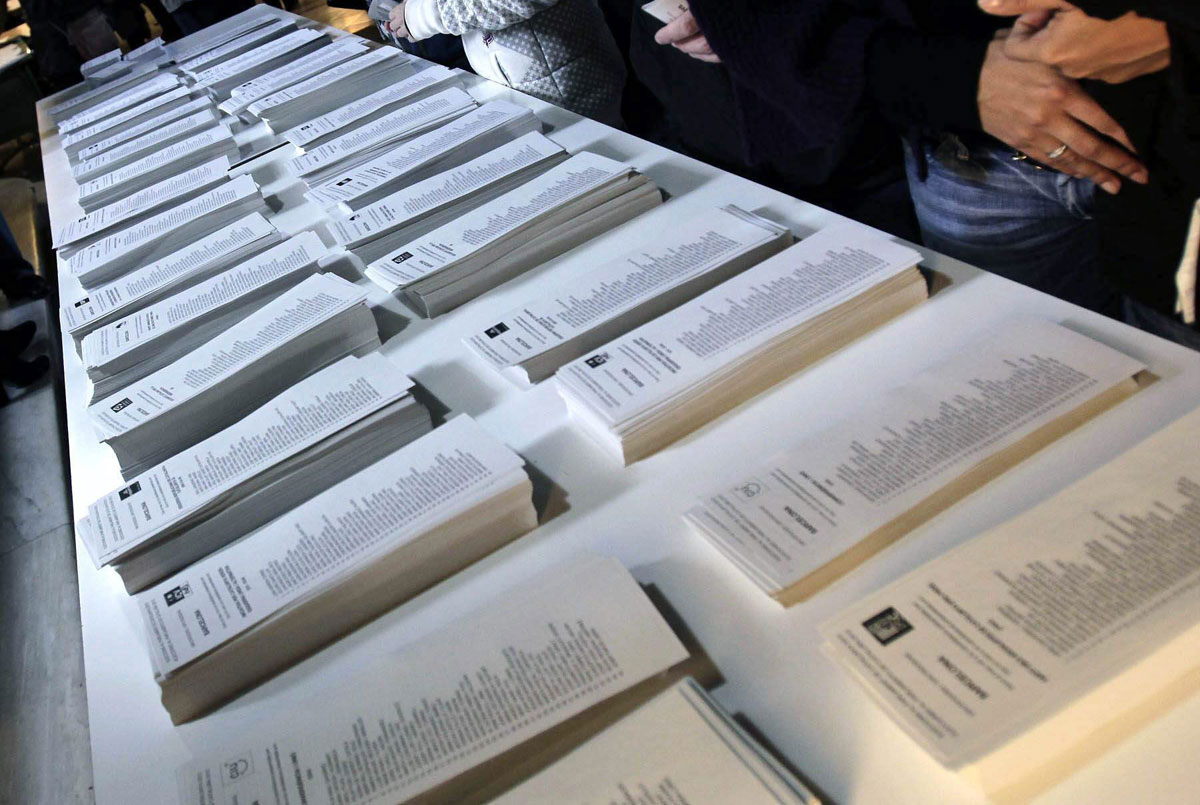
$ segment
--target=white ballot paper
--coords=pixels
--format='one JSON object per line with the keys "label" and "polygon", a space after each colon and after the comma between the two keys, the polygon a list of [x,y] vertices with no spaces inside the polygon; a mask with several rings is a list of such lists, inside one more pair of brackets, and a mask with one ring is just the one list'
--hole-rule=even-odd
{"label": "white ballot paper", "polygon": [[85,76],[89,76],[97,72],[122,60],[122,52],[119,48],[115,48],[107,52],[83,62],[80,66],[80,72]]}
{"label": "white ballot paper", "polygon": [[[786,245],[787,228],[733,206],[697,209],[679,226],[662,227],[660,215],[652,213],[642,217],[628,236],[637,243],[622,255],[569,280],[560,288],[515,308],[463,340],[468,346],[496,369],[519,383],[543,379],[564,363],[608,341],[614,334],[606,324],[618,322],[640,308],[639,321],[628,323],[621,331],[664,312],[682,300],[671,291],[686,285],[698,285],[689,296],[694,296],[749,265],[735,258],[760,251],[765,244],[779,242],[776,250]],[[598,342],[585,336],[595,330],[608,335]],[[647,305],[656,298],[663,298],[663,305]],[[540,357],[548,365],[533,369]]]}
{"label": "white ballot paper", "polygon": [[[396,238],[413,231],[409,240],[447,222],[461,213],[463,205],[478,206],[527,179],[531,170],[543,166],[548,167],[567,158],[565,150],[539,133],[531,132],[465,163],[415,183],[359,210],[345,219],[334,219],[331,226],[334,238],[348,249],[357,250],[378,243],[389,243]],[[378,250],[380,256],[391,248],[387,246]]]}
{"label": "white ballot paper", "polygon": [[331,99],[325,108],[338,104],[335,99],[340,88],[333,86],[342,82],[348,82],[360,72],[377,70],[391,63],[402,64],[408,61],[402,51],[389,47],[381,47],[327,69],[316,75],[248,103],[248,112],[254,116],[270,120],[274,118],[273,112],[285,106],[303,101],[308,96],[325,91],[329,93]]}
{"label": "white ballot paper", "polygon": [[[238,736],[179,773],[184,805],[233,805],[237,803],[335,805],[405,802],[688,658],[687,651],[627,571],[615,560],[587,555],[504,593],[485,607],[384,659],[320,698],[290,712],[254,736]],[[222,599],[245,578],[260,589],[267,575],[248,576],[263,565],[231,566],[214,582]],[[142,609],[165,613],[160,590],[155,601],[146,598]],[[180,610],[206,605],[195,588]],[[178,621],[172,612],[161,620]]]}
{"label": "white ballot paper", "polygon": [[70,156],[87,146],[102,139],[116,135],[130,127],[136,127],[147,121],[165,113],[177,106],[189,103],[192,97],[189,87],[180,86],[94,123],[60,136],[60,141],[64,151]]}
{"label": "white ballot paper", "polygon": [[287,31],[293,31],[296,27],[294,20],[275,20],[268,21],[265,25],[257,25],[245,32],[199,54],[185,60],[176,58],[179,68],[193,78],[211,67],[226,63],[243,54],[263,44],[279,38]]}
{"label": "white ballot paper", "polygon": [[768,593],[773,595],[813,573],[973,468],[1143,369],[1141,362],[1058,325],[1038,319],[1017,318],[989,331],[946,362],[916,375],[911,382],[876,399],[843,420],[707,494],[685,517]]}
{"label": "white ballot paper", "polygon": [[913,250],[881,238],[865,236],[860,228],[835,227],[822,230],[668,313],[603,346],[600,351],[567,364],[555,374],[560,384],[610,425],[632,418],[692,385],[702,382],[721,366],[769,341],[772,337],[847,300],[916,264],[920,257]]}
{"label": "white ballot paper", "polygon": [[652,0],[640,6],[643,11],[663,23],[668,23],[691,10],[687,0]]}
{"label": "white ballot paper", "polygon": [[[160,37],[155,37],[144,44],[128,52],[124,57],[125,61],[139,61],[149,59],[153,59],[157,61],[165,57],[166,50],[164,40]],[[169,62],[170,57],[166,57]]]}
{"label": "white ballot paper", "polygon": [[62,300],[61,313],[65,331],[77,339],[160,296],[164,290],[179,286],[190,278],[207,276],[256,246],[268,245],[280,237],[276,229],[259,213],[251,213],[168,255],[128,273],[108,284],[96,288],[79,298]]}
{"label": "white ballot paper", "polygon": [[328,210],[345,204],[345,210],[354,210],[379,199],[392,186],[401,184],[409,176],[413,181],[426,177],[428,173],[418,173],[432,162],[443,160],[448,156],[459,161],[466,161],[482,154],[501,144],[488,137],[481,147],[472,142],[497,129],[510,128],[523,119],[524,131],[512,131],[508,138],[537,130],[541,125],[530,110],[504,101],[494,101],[486,104],[441,127],[413,139],[373,160],[347,171],[336,173],[325,182],[309,191],[309,197]]}
{"label": "white ballot paper", "polygon": [[161,124],[153,131],[80,160],[72,168],[72,175],[76,182],[82,182],[131,162],[214,125],[221,117],[211,105],[203,105],[199,110],[185,117],[166,124]]}
{"label": "white ballot paper", "polygon": [[421,71],[402,80],[314,119],[294,127],[284,132],[284,137],[296,146],[304,147],[350,126],[363,124],[377,114],[381,115],[398,104],[409,102],[424,93],[430,92],[442,84],[455,80],[454,72],[444,66],[438,65]]}
{"label": "white ballot paper", "polygon": [[59,248],[71,246],[100,234],[116,225],[155,211],[169,204],[179,203],[227,181],[230,164],[228,157],[221,156],[182,173],[175,175],[121,200],[95,210],[67,223],[58,231],[54,246]]}
{"label": "white ballot paper", "polygon": [[558,761],[496,799],[489,805],[529,805],[533,803],[560,805],[583,805],[605,803],[612,805],[817,805],[817,798],[713,700],[696,681],[689,676],[641,706]]}
{"label": "white ballot paper", "polygon": [[180,40],[166,45],[166,50],[175,62],[182,64],[262,27],[279,23],[279,18],[265,13],[255,7],[238,15],[247,17],[233,22],[229,21],[205,28]]}
{"label": "white ballot paper", "polygon": [[315,74],[322,73],[343,62],[368,51],[369,45],[356,37],[345,37],[317,50],[294,62],[288,63],[265,74],[245,82],[231,89],[231,97],[220,104],[220,109],[229,114],[238,114],[255,101],[306,79]]}
{"label": "white ballot paper", "polygon": [[407,394],[413,383],[377,351],[361,358],[348,357],[301,381],[232,426],[174,456],[92,503],[88,509],[88,527],[79,531],[96,566],[103,566],[153,540],[168,528],[203,507],[209,506],[249,479]]}
{"label": "white ballot paper", "polygon": [[123,434],[174,409],[284,345],[298,335],[365,301],[366,291],[334,276],[321,274],[309,278],[295,288],[258,311],[241,326],[232,329],[213,339],[189,355],[110,397],[93,404],[88,409],[104,441]]}
{"label": "white ballot paper", "polygon": [[[1047,736],[1040,749],[1012,759],[1015,764],[1030,764],[1069,747],[1068,735],[1083,739],[1176,679],[1167,678],[1104,696],[1082,711],[1076,706],[1132,669],[1157,677],[1158,671],[1139,662],[1200,623],[1200,410],[1173,423],[1093,473],[1016,518],[970,540],[839,613],[821,628],[827,652],[854,677],[904,730],[947,767],[970,764],[1049,719],[1071,718],[1057,738]],[[1177,674],[1194,676],[1200,661],[1200,642],[1178,647],[1191,662]]]}
{"label": "white ballot paper", "polygon": [[57,126],[59,134],[69,134],[83,128],[97,123],[105,118],[142,103],[183,85],[181,77],[172,73],[166,73],[157,76],[150,80],[139,84],[113,97],[59,122]]}
{"label": "white ballot paper", "polygon": [[[180,119],[193,118],[206,110],[212,110],[206,119],[213,122],[219,120],[210,99],[201,97],[173,104],[161,112],[136,125],[123,126],[116,132],[78,150],[74,160],[78,162],[89,161],[119,146],[143,140],[147,135],[152,136],[169,125],[174,127]],[[168,144],[171,140],[159,139],[160,146]],[[78,182],[79,176],[73,170],[73,174]],[[198,124],[192,128],[202,128]],[[177,135],[172,139],[180,139]]]}
{"label": "white ballot paper", "polygon": [[352,130],[289,161],[292,170],[299,176],[322,180],[322,174],[335,169],[339,163],[349,161],[355,165],[369,160],[376,149],[391,142],[414,136],[475,108],[475,102],[467,93],[457,87],[453,87],[403,107],[376,120]]}
{"label": "white ballot paper", "polygon": [[80,353],[90,378],[100,386],[100,379],[118,372],[136,371],[140,377],[176,357],[181,342],[193,347],[214,336],[271,299],[267,292],[278,293],[317,271],[317,260],[328,253],[316,232],[306,231],[233,267],[96,330],[82,340]]}
{"label": "white ballot paper", "polygon": [[250,175],[242,175],[201,195],[87,245],[66,260],[66,268],[88,289],[128,271],[141,258],[153,259],[155,250],[166,251],[177,241],[198,233],[213,230],[257,207],[266,208],[259,187]]}
{"label": "white ballot paper", "polygon": [[79,187],[79,202],[88,212],[108,201],[126,197],[155,183],[160,177],[181,172],[200,163],[221,156],[236,157],[240,150],[230,130],[222,123],[110,172],[83,183]]}
{"label": "white ballot paper", "polygon": [[530,222],[616,178],[634,173],[632,166],[589,152],[582,152],[571,157],[540,176],[500,197],[489,204],[466,213],[459,218],[412,242],[399,247],[366,267],[366,276],[390,292],[410,284],[484,248]]}
{"label": "white ballot paper", "polygon": [[298,49],[306,47],[313,48],[318,42],[326,40],[326,35],[318,30],[304,28],[290,33],[276,40],[269,42],[193,75],[196,85],[221,92],[230,82],[243,83],[236,80],[240,76],[251,71],[266,72],[262,65],[268,65]]}

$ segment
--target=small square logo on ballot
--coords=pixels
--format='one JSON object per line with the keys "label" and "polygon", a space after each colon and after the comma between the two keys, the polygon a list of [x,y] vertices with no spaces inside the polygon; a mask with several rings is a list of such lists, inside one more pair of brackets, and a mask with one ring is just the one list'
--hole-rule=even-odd
{"label": "small square logo on ballot", "polygon": [[394,263],[399,264],[404,262],[412,258],[413,256],[411,252],[404,252],[391,259]]}
{"label": "small square logo on ballot", "polygon": [[886,646],[913,630],[912,625],[894,608],[888,607],[862,624],[881,645]]}
{"label": "small square logo on ballot", "polygon": [[222,784],[226,786],[236,783],[243,778],[254,773],[253,758],[249,753],[224,761],[221,765]]}
{"label": "small square logo on ballot", "polygon": [[182,602],[185,598],[191,594],[190,584],[183,584],[171,589],[164,593],[164,599],[168,607],[173,606],[178,603]]}
{"label": "small square logo on ballot", "polygon": [[501,322],[485,330],[485,334],[489,339],[493,339],[508,331],[509,327],[505,323]]}
{"label": "small square logo on ballot", "polygon": [[609,353],[605,352],[601,352],[586,359],[585,361],[586,365],[593,369],[598,368],[606,363],[610,357]]}
{"label": "small square logo on ballot", "polygon": [[72,305],[76,308],[82,307],[90,302],[90,297],[86,297],[76,302]]}
{"label": "small square logo on ballot", "polygon": [[141,491],[140,482],[135,482],[119,491],[119,500],[125,500]]}
{"label": "small square logo on ballot", "polygon": [[116,413],[133,404],[131,398],[124,398],[111,406],[112,413]]}

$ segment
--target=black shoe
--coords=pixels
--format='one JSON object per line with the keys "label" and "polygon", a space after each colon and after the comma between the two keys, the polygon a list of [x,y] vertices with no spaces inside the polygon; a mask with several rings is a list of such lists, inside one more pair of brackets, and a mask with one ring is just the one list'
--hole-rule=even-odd
{"label": "black shoe", "polygon": [[36,323],[32,321],[26,321],[8,330],[0,330],[0,354],[15,358],[19,357],[32,343],[36,333]]}

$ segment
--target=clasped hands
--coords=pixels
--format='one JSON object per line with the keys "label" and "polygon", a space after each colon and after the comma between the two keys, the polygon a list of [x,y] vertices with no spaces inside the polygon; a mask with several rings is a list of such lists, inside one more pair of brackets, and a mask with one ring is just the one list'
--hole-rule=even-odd
{"label": "clasped hands", "polygon": [[1165,24],[1130,13],[1109,22],[1091,17],[1064,0],[979,0],[980,8],[990,14],[1015,17],[1012,29],[1001,32],[988,48],[980,78],[978,99],[981,122],[985,131],[1022,152],[1069,175],[1094,180],[1104,191],[1115,194],[1121,189],[1122,177],[1144,184],[1150,179],[1124,129],[1083,90],[1076,79],[1093,79],[1116,84],[1167,68],[1170,61],[1170,46]]}

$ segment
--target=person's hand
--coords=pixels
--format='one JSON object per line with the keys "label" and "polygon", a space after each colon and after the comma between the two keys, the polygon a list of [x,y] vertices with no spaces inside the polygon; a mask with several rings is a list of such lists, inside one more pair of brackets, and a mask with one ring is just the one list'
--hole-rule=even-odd
{"label": "person's hand", "polygon": [[655,41],[661,45],[670,45],[698,60],[710,63],[719,63],[720,59],[712,49],[691,12],[687,11],[658,30],[655,35]]}
{"label": "person's hand", "polygon": [[400,38],[409,39],[410,35],[405,23],[405,3],[403,0],[390,11],[389,19],[385,26],[389,32]]}
{"label": "person's hand", "polygon": [[1165,69],[1170,63],[1170,44],[1166,25],[1159,21],[1141,17],[1131,12],[1111,21],[1093,18],[1061,0],[983,0],[980,4],[984,10],[997,15],[1019,15],[1005,44],[1006,52],[1014,58],[1045,63],[1058,68],[1069,77],[1101,80],[1111,83],[1122,83],[1137,77]]}
{"label": "person's hand", "polygon": [[[990,43],[980,76],[978,98],[981,123],[988,133],[1042,163],[1079,178],[1091,179],[1107,192],[1114,194],[1121,189],[1121,175],[1143,184],[1149,180],[1146,168],[1132,155],[1135,151],[1122,127],[1073,80],[1065,77],[1057,69],[1042,63],[1014,59],[1006,53],[1005,38],[1002,34]],[[1102,134],[1126,147],[1121,147],[1105,140]]]}

